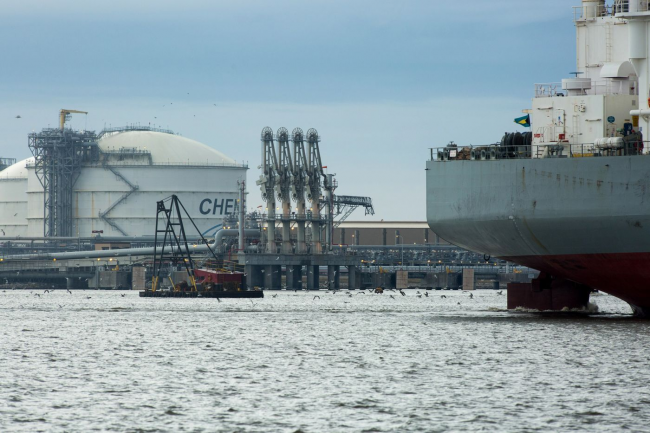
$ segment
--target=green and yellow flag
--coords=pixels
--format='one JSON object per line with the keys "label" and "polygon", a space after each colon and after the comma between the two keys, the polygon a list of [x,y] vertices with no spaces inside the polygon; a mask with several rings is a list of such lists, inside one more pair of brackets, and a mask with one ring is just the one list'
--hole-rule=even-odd
{"label": "green and yellow flag", "polygon": [[525,127],[530,127],[530,117],[528,113],[527,115],[517,118],[514,119],[514,122],[521,125]]}

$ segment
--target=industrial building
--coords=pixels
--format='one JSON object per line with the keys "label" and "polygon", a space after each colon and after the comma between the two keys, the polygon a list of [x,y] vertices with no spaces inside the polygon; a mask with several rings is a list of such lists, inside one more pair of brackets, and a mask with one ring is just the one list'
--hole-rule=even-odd
{"label": "industrial building", "polygon": [[340,223],[334,230],[334,242],[340,245],[344,245],[367,246],[371,245],[382,246],[408,244],[427,245],[425,244],[438,245],[448,245],[448,243],[435,234],[429,227],[426,221],[385,221],[345,221]]}
{"label": "industrial building", "polygon": [[212,235],[220,228],[223,216],[233,212],[237,201],[238,181],[245,181],[247,166],[202,143],[177,135],[170,131],[137,126],[106,129],[97,134],[60,129],[47,129],[30,135],[29,144],[35,156],[18,162],[0,172],[0,232],[3,237],[20,237],[59,236],[87,237],[100,233],[104,236],[138,237],[151,235],[155,219],[156,202],[173,194],[177,195],[191,212],[200,230],[207,235]]}

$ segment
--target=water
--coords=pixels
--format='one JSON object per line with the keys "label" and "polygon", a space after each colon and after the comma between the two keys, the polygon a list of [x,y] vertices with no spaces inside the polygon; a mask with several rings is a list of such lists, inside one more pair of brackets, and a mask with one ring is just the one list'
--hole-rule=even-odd
{"label": "water", "polygon": [[0,291],[0,432],[66,431],[307,432],[342,431],[396,432],[447,431],[646,431],[650,417],[650,391],[648,384],[650,353],[650,323],[629,318],[630,307],[613,297],[603,295],[592,297],[602,313],[585,318],[547,317],[505,311],[506,297],[493,291],[476,291],[472,300],[466,292],[432,291],[429,297],[419,297],[410,289],[405,297],[391,291],[384,295],[331,293],[269,292],[263,300],[140,299],[135,292],[59,291],[38,296],[28,291]]}

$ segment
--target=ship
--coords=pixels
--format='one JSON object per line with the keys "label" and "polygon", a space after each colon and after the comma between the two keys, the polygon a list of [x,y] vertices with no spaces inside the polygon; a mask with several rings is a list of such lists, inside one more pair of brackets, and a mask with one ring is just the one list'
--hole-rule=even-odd
{"label": "ship", "polygon": [[650,59],[650,2],[646,0],[584,0],[572,10],[576,32],[576,70],[561,82],[535,84],[532,104],[514,121],[528,127],[525,132],[506,133],[499,142],[482,146],[465,146],[453,143],[431,150],[426,166],[427,221],[431,229],[444,239],[461,247],[539,270],[539,276],[529,284],[508,285],[508,308],[520,307],[547,310],[585,308],[591,291],[603,291],[629,303],[635,315],[650,317],[650,148],[644,138],[650,129],[649,63]]}

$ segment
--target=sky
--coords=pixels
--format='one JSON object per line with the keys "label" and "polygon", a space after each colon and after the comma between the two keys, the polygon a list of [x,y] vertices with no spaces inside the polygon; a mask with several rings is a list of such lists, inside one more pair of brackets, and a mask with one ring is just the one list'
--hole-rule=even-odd
{"label": "sky", "polygon": [[506,131],[524,130],[512,122],[529,106],[535,83],[559,81],[575,69],[575,36],[571,8],[579,1],[553,0],[378,1],[364,0],[193,0],[179,1],[73,0],[0,0],[0,156],[21,159],[31,156],[27,143],[27,133],[57,124],[60,108],[88,111],[88,115],[73,115],[70,127],[100,131],[104,127],[138,123],[166,128],[208,145],[241,162],[248,162],[249,206],[263,203],[253,182],[259,177],[260,133],[263,127],[316,128],[321,136],[321,156],[330,173],[336,173],[339,195],[371,196],[376,213],[371,219],[358,209],[349,219],[426,221],[425,164],[431,147],[442,147],[452,140],[460,145],[496,143]]}

